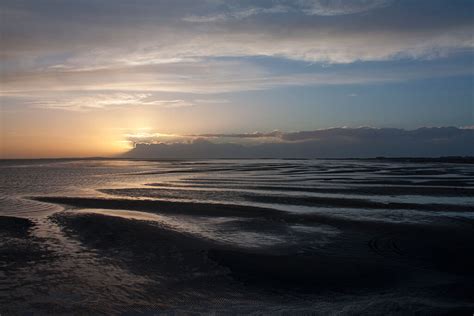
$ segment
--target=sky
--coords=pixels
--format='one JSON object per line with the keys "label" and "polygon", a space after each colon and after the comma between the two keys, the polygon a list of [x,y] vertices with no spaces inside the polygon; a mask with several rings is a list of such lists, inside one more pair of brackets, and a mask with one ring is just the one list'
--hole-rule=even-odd
{"label": "sky", "polygon": [[[456,145],[474,125],[474,0],[438,0],[297,0],[235,1],[213,0],[101,1],[3,0],[0,4],[0,61],[0,158],[25,158],[107,156],[119,155],[139,144],[237,143],[251,146],[298,141],[280,136],[303,131],[321,131],[345,128],[345,137],[358,138],[360,127],[369,127],[393,138],[392,128],[405,132],[430,127],[456,127],[459,133]],[[432,129],[432,141],[438,141],[440,131],[446,132],[442,139],[452,137],[452,129]],[[332,134],[316,133],[318,139],[328,140]],[[464,152],[450,149],[455,145],[446,147],[446,155]],[[410,154],[411,147],[407,145],[403,153]],[[348,144],[341,142],[336,152]]]}

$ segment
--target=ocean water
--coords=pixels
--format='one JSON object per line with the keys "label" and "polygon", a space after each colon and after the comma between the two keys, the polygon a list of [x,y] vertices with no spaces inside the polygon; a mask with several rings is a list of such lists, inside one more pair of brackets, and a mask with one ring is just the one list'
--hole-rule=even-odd
{"label": "ocean water", "polygon": [[471,315],[474,308],[474,164],[420,163],[379,160],[223,160],[173,161],[104,160],[0,160],[0,314],[37,313],[151,314],[155,313],[278,314],[462,314]]}

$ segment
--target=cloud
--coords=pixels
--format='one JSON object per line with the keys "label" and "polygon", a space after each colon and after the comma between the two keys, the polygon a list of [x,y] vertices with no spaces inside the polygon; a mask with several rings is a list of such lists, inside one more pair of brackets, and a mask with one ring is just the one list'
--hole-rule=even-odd
{"label": "cloud", "polygon": [[[447,7],[446,2],[433,1],[403,2],[389,7],[391,1],[379,0],[315,0],[281,1],[276,5],[270,1],[262,1],[258,7],[251,2],[238,5],[233,2],[220,1],[218,6],[208,1],[178,1],[134,2],[117,1],[114,6],[94,1],[85,1],[75,4],[44,1],[22,5],[12,1],[2,1],[2,54],[5,59],[27,61],[33,63],[49,63],[61,58],[57,64],[69,65],[79,62],[86,64],[150,64],[179,61],[188,58],[234,56],[268,56],[313,62],[348,63],[359,61],[375,61],[396,59],[401,57],[424,59],[473,49],[472,28],[474,23],[469,12],[473,3],[459,1]],[[20,9],[28,18],[22,19],[22,26],[18,27],[18,13]],[[367,12],[368,16],[354,13]],[[207,12],[199,15],[193,12]],[[446,10],[436,9],[445,6]],[[250,20],[242,23],[243,18]]]}
{"label": "cloud", "polygon": [[137,144],[155,144],[171,142],[181,141],[186,141],[187,138],[188,137],[174,134],[156,133],[152,133],[144,131],[133,133],[128,133],[123,135],[126,141],[132,144],[132,145]]}
{"label": "cloud", "polygon": [[[274,132],[270,133],[236,134],[216,134],[194,135],[194,140],[176,143],[153,143],[137,141],[135,148],[123,156],[130,158],[282,158],[325,158],[374,157],[378,156],[397,157],[403,156],[420,157],[458,155],[463,156],[474,155],[474,130],[453,127],[429,128],[425,127],[413,130],[362,127],[364,128],[334,128],[322,130],[288,133]],[[271,136],[282,140],[278,142],[264,142],[254,145],[244,145],[237,143],[213,143],[207,138],[220,137],[226,137],[245,138],[250,137],[259,138]]]}
{"label": "cloud", "polygon": [[276,129],[275,131],[267,133],[259,132],[248,133],[226,134],[212,133],[214,134],[203,134],[187,135],[188,137],[201,138],[244,138],[242,139],[249,138],[269,138],[280,137],[284,134]]}
{"label": "cloud", "polygon": [[465,127],[424,127],[413,130],[407,130],[395,128],[384,128],[362,127],[354,128],[342,127],[314,130],[310,131],[284,132],[276,130],[271,132],[235,133],[228,134],[222,133],[201,134],[189,135],[189,137],[200,138],[274,138],[284,141],[293,142],[298,141],[315,140],[333,138],[349,138],[360,139],[369,137],[380,138],[398,137],[403,136],[409,137],[426,138],[426,139],[433,138],[441,139],[459,135],[464,135],[471,134],[472,127],[469,126]]}
{"label": "cloud", "polygon": [[[55,92],[80,91],[93,93],[95,91],[121,91],[127,94],[162,92],[175,92],[201,94],[212,94],[228,92],[264,90],[287,86],[312,86],[386,83],[420,79],[444,77],[472,74],[472,69],[461,64],[446,64],[432,63],[425,67],[417,65],[406,65],[395,68],[365,69],[358,68],[350,69],[338,67],[319,68],[317,72],[304,73],[280,72],[265,68],[251,61],[239,60],[204,60],[199,62],[147,65],[78,70],[64,69],[50,69],[39,72],[31,71],[9,73],[5,71],[3,74],[0,94],[7,95],[29,95],[33,92]],[[202,100],[215,98],[197,97]],[[93,101],[85,99],[83,103]],[[118,100],[109,102],[123,102]],[[50,103],[50,107],[57,106]],[[136,103],[146,102],[142,100]]]}
{"label": "cloud", "polygon": [[193,106],[194,103],[184,100],[179,99],[173,100],[158,100],[150,98],[152,95],[148,93],[136,93],[132,94],[126,93],[112,93],[110,94],[102,94],[83,96],[50,99],[48,99],[27,102],[34,107],[48,109],[56,109],[74,111],[82,111],[102,109],[123,107],[128,106],[156,106],[168,108],[173,108]]}
{"label": "cloud", "polygon": [[[54,1],[22,2],[5,0],[0,5],[2,16],[0,26],[2,37],[2,95],[29,94],[46,91],[87,91],[99,94],[103,91],[119,91],[129,94],[162,91],[206,94],[227,92],[270,89],[278,87],[302,85],[352,84],[401,81],[420,78],[472,74],[472,68],[465,65],[426,64],[423,69],[390,69],[381,72],[379,62],[398,60],[433,60],[461,53],[472,53],[474,47],[472,10],[472,2],[457,1],[449,4],[437,1],[397,2],[381,0],[363,0],[345,1],[339,0],[259,1],[257,6],[254,1],[194,1],[188,0],[143,2],[115,1],[113,5],[101,1],[59,2]],[[271,64],[259,63],[260,56],[278,60],[342,66],[348,65],[347,69],[314,67],[309,71],[297,71],[289,68],[284,71],[276,71]],[[116,102],[87,100],[67,101],[67,108],[102,108],[101,102]],[[64,102],[54,100],[49,102],[41,101],[48,108],[61,108]],[[351,69],[349,64],[367,62],[364,69]]]}
{"label": "cloud", "polygon": [[389,5],[394,1],[388,0],[353,0],[349,1],[339,0],[301,0],[298,2],[302,5],[304,13],[311,15],[332,16],[352,14],[369,11],[375,9],[381,8]]}
{"label": "cloud", "polygon": [[237,8],[239,9],[232,8],[228,8],[225,12],[205,16],[201,16],[191,15],[183,18],[183,21],[190,22],[199,23],[220,22],[234,19],[239,20],[243,19],[257,15],[264,14],[286,13],[292,10],[290,7],[281,5],[276,5],[268,8],[258,7]]}
{"label": "cloud", "polygon": [[265,14],[298,13],[309,15],[330,16],[346,15],[364,12],[379,8],[385,7],[391,4],[392,0],[354,0],[350,1],[336,0],[301,0],[297,1],[282,1],[281,3],[267,7],[252,6],[246,7],[236,7],[233,5],[224,5],[222,11],[209,15],[192,15],[184,17],[183,21],[195,23],[204,23],[223,22],[231,20],[239,20],[248,18],[253,16]]}

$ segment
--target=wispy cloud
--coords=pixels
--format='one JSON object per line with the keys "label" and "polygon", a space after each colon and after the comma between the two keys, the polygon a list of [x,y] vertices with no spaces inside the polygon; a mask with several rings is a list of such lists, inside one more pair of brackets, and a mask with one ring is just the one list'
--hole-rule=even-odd
{"label": "wispy cloud", "polygon": [[[197,97],[187,100],[176,99],[172,102],[168,100],[155,100],[148,95],[155,92],[175,92],[207,95],[227,92],[265,90],[286,86],[305,86],[350,85],[397,82],[427,78],[436,78],[472,74],[472,69],[459,64],[448,65],[442,64],[431,64],[429,68],[412,65],[390,69],[376,69],[369,71],[365,69],[321,68],[317,72],[305,73],[279,73],[262,67],[255,63],[247,61],[216,61],[210,60],[197,63],[181,63],[161,65],[126,67],[86,70],[47,70],[40,72],[11,73],[4,72],[1,94],[10,96],[44,92],[59,93],[70,91],[82,91],[92,93],[96,91],[112,91],[106,95],[99,94],[93,97],[66,99],[38,100],[38,105],[50,107],[87,108],[99,108],[107,104],[113,105],[130,104],[173,106],[171,105],[189,106],[197,102],[196,100],[219,103],[221,98]],[[111,92],[121,91],[125,94],[116,94]]]}
{"label": "wispy cloud", "polygon": [[266,7],[253,6],[245,7],[237,7],[233,5],[224,6],[223,10],[209,15],[190,15],[183,18],[182,20],[187,22],[200,23],[224,22],[231,20],[239,20],[258,15],[269,14],[294,13],[301,13],[309,15],[330,16],[346,15],[364,12],[388,6],[392,3],[392,0],[354,0],[350,1],[334,0],[300,0],[298,1],[281,1],[280,3]]}
{"label": "wispy cloud", "polygon": [[293,10],[288,6],[280,5],[276,5],[268,8],[254,6],[245,8],[227,8],[226,12],[217,13],[210,15],[205,16],[201,16],[191,15],[183,18],[183,21],[190,22],[202,23],[209,22],[219,22],[231,20],[239,20],[262,14],[268,14],[287,13]]}
{"label": "wispy cloud", "polygon": [[148,93],[136,93],[132,94],[128,93],[112,93],[110,94],[100,94],[88,96],[82,96],[61,98],[38,100],[29,102],[31,106],[47,109],[56,109],[72,111],[83,111],[131,106],[156,106],[169,108],[186,107],[195,105],[192,102],[180,99],[170,100],[158,100],[150,98],[152,95]]}
{"label": "wispy cloud", "polygon": [[[424,2],[411,5],[397,3],[395,10],[389,10],[392,0],[361,0],[353,1],[331,0],[266,1],[246,5],[237,5],[233,2],[219,1],[215,3],[182,0],[174,2],[136,3],[126,15],[114,6],[88,1],[78,7],[46,1],[40,5],[28,6],[6,1],[0,5],[3,14],[0,26],[2,33],[2,82],[0,94],[9,96],[39,94],[45,92],[58,93],[57,97],[46,99],[39,97],[33,102],[37,107],[81,110],[113,107],[131,104],[170,107],[186,107],[200,102],[176,97],[169,100],[153,100],[142,95],[157,92],[170,92],[208,94],[271,89],[280,87],[384,83],[426,78],[473,74],[472,68],[462,64],[452,65],[441,62],[424,66],[407,65],[394,69],[382,69],[380,63],[395,60],[434,60],[462,52],[472,52],[474,47],[472,34],[473,20],[465,5],[455,3],[446,10],[440,11]],[[309,71],[298,71],[288,67],[283,71],[275,71],[271,64],[257,62],[262,56],[281,61],[306,62],[316,65]],[[64,98],[58,94],[82,90],[97,96]],[[27,17],[22,28],[17,27],[19,15]],[[366,62],[365,68],[351,68],[351,63]],[[317,64],[339,66],[324,68]],[[118,91],[126,95],[110,95]],[[72,12],[73,7],[81,13]],[[111,91],[103,96],[102,91]],[[59,28],[62,32],[51,32]]]}
{"label": "wispy cloud", "polygon": [[[113,6],[85,1],[80,15],[70,11],[78,7],[45,2],[41,5],[20,7],[30,18],[23,20],[24,27],[17,28],[17,4],[5,2],[2,6],[2,57],[9,60],[29,59],[33,64],[39,60],[69,67],[69,63],[83,63],[84,67],[109,63],[125,65],[141,65],[171,63],[208,57],[237,56],[267,56],[312,62],[345,63],[360,61],[376,61],[403,58],[433,58],[437,56],[444,56],[474,47],[472,36],[473,17],[467,13],[472,6],[452,5],[449,10],[435,10],[443,4],[420,1],[412,5],[398,4],[396,10],[376,10],[383,8],[391,8],[389,0],[315,0],[279,1],[276,5],[269,0],[246,6],[224,1],[214,6],[208,1],[178,1],[149,4],[135,3],[127,14],[119,11]],[[50,31],[58,28],[63,29],[60,33]],[[249,19],[251,23],[243,23],[241,19]],[[366,11],[369,17],[358,14]],[[200,15],[189,12],[206,12]]]}
{"label": "wispy cloud", "polygon": [[141,107],[145,106],[161,108],[182,108],[207,104],[227,104],[229,100],[221,98],[197,99],[190,98],[188,99],[164,99],[158,98],[152,93],[102,93],[98,94],[92,93],[87,93],[75,91],[74,93],[63,94],[46,96],[38,96],[33,99],[26,94],[22,94],[21,98],[26,99],[25,103],[30,106],[36,108],[75,111],[84,111],[114,109],[128,107]]}
{"label": "wispy cloud", "polygon": [[372,10],[388,6],[394,1],[390,0],[353,0],[349,1],[339,0],[300,0],[299,2],[303,8],[303,12],[310,15],[331,16],[344,15],[353,14]]}

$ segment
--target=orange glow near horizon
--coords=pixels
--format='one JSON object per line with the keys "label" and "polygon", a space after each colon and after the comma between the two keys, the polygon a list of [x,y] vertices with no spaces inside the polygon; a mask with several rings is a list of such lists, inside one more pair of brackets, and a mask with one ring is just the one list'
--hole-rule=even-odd
{"label": "orange glow near horizon", "polygon": [[107,157],[118,155],[132,149],[132,140],[138,137],[152,137],[171,142],[182,141],[181,135],[204,133],[209,132],[209,126],[216,126],[210,131],[223,130],[235,121],[233,116],[223,114],[219,120],[215,119],[215,112],[212,108],[198,107],[175,108],[159,107],[152,105],[147,106],[136,104],[114,108],[97,108],[75,109],[46,108],[30,106],[21,108],[9,104],[3,98],[0,110],[0,159],[29,158],[57,158],[102,156]]}
{"label": "orange glow near horizon", "polygon": [[147,120],[139,117],[129,117],[125,116],[121,119],[116,119],[106,112],[89,112],[85,113],[56,111],[47,111],[51,113],[44,113],[37,111],[36,115],[26,116],[15,113],[2,113],[1,122],[0,153],[0,158],[8,159],[19,158],[57,158],[102,156],[109,157],[123,153],[132,148],[131,143],[127,141],[126,134],[132,131],[139,131],[145,124]]}
{"label": "orange glow near horizon", "polygon": [[1,146],[1,153],[0,158],[59,158],[78,157],[101,156],[109,157],[123,153],[132,148],[131,144],[125,140],[106,136],[98,138],[90,137],[84,137],[76,138],[57,136],[42,140],[30,135],[20,135],[12,138],[2,137]]}

